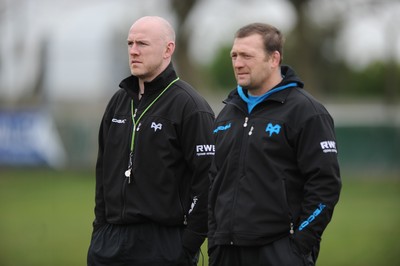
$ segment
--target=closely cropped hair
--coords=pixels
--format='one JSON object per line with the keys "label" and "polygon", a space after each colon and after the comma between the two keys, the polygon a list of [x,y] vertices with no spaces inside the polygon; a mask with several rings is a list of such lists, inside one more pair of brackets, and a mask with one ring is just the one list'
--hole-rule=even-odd
{"label": "closely cropped hair", "polygon": [[281,57],[280,61],[282,62],[283,56],[283,52],[284,38],[281,32],[275,27],[271,25],[263,23],[253,23],[245,26],[239,29],[235,34],[235,38],[242,38],[247,37],[254,34],[258,34],[262,36],[264,43],[264,47],[267,54],[269,55],[275,51],[277,51],[280,53]]}

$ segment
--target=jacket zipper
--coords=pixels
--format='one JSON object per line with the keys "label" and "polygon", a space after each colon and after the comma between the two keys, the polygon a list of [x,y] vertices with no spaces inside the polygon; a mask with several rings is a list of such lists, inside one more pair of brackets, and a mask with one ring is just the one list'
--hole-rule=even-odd
{"label": "jacket zipper", "polygon": [[123,221],[125,217],[126,207],[126,200],[125,202],[126,196],[126,192],[127,178],[125,178],[123,182],[122,191],[121,198],[122,196],[122,205],[123,203],[121,215],[121,217]]}
{"label": "jacket zipper", "polygon": [[183,215],[183,225],[185,225],[185,227],[188,223],[188,219],[185,208],[184,207],[182,200],[182,197],[180,193],[178,193],[179,197],[179,201]]}
{"label": "jacket zipper", "polygon": [[[125,176],[126,176],[128,180],[128,184],[132,183],[131,182],[131,175],[133,166],[134,154],[134,150],[131,150],[129,154],[128,168],[125,172]],[[132,116],[132,132],[130,136],[131,138],[131,140],[135,141],[136,123],[135,125],[134,119],[136,116],[137,112],[137,108],[136,108],[133,115]],[[137,130],[139,130],[140,126],[140,123],[139,125]]]}
{"label": "jacket zipper", "polygon": [[[126,186],[131,183],[131,177],[134,160],[134,151],[130,151],[129,156],[128,166],[128,170],[126,171],[125,172],[125,177],[123,181],[122,191],[121,195],[122,199],[122,210],[121,217],[122,215],[122,220],[124,220],[126,211]],[[134,121],[132,121],[132,128],[130,137],[134,139],[135,140],[136,125]],[[136,107],[132,116],[133,119],[136,118],[138,109]]]}
{"label": "jacket zipper", "polygon": [[289,205],[287,194],[286,183],[286,182],[283,178],[282,182],[283,188],[284,200],[286,204],[287,212],[288,210],[289,225],[289,232],[291,236],[295,233],[294,228],[293,218]]}
{"label": "jacket zipper", "polygon": [[[249,116],[245,116],[243,126],[244,131],[243,134],[243,140],[241,149],[240,153],[241,155],[239,161],[239,162],[241,169],[241,174],[239,178],[239,179],[243,177],[245,175],[244,170],[245,166],[244,165],[245,156],[243,150],[246,150],[247,143],[248,139],[249,138],[245,136],[251,136],[253,132],[254,128],[253,124],[247,132],[246,130],[249,125]],[[233,229],[233,224],[234,218],[235,208],[237,197],[238,188],[239,180],[236,180],[234,195],[234,198],[232,207],[232,211],[231,213],[232,219],[230,219],[230,230],[232,233]],[[231,236],[230,245],[234,245],[234,241],[232,237]]]}

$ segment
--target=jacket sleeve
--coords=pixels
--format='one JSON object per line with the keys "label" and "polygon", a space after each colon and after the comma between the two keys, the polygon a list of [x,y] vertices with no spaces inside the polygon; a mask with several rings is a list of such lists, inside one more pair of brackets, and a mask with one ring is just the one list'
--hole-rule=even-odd
{"label": "jacket sleeve", "polygon": [[189,192],[189,203],[186,205],[190,206],[187,219],[187,225],[183,234],[183,246],[192,254],[196,253],[199,249],[204,241],[207,234],[207,219],[208,221],[207,208],[209,183],[208,172],[214,153],[214,145],[212,145],[212,126],[214,119],[214,115],[211,109],[207,111],[195,111],[185,117],[182,133],[182,139],[181,141],[185,159],[192,173],[192,175]]}
{"label": "jacket sleeve", "polygon": [[313,246],[318,245],[323,232],[327,226],[331,219],[335,205],[338,201],[341,188],[341,183],[339,167],[337,156],[337,148],[333,120],[329,114],[320,114],[310,118],[302,124],[297,136],[297,143],[296,148],[299,168],[304,179],[304,186],[302,208],[300,216],[297,222],[297,228],[294,237],[295,242],[304,255],[312,250]]}
{"label": "jacket sleeve", "polygon": [[95,219],[93,225],[95,226],[106,223],[105,205],[104,196],[103,184],[104,162],[104,148],[106,141],[108,130],[110,123],[110,119],[108,119],[108,115],[112,101],[111,99],[108,105],[101,121],[98,137],[98,152],[95,171],[95,178],[96,182],[95,189],[95,209],[94,207]]}

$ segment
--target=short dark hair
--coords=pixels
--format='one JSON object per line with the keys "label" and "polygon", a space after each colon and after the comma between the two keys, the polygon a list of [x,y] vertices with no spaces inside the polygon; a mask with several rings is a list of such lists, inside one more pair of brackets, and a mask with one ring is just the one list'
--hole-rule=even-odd
{"label": "short dark hair", "polygon": [[280,30],[273,26],[269,24],[263,23],[251,23],[239,29],[235,34],[235,38],[242,38],[247,37],[254,34],[259,34],[263,39],[264,43],[264,47],[267,55],[269,55],[275,51],[278,51],[281,56],[280,62],[283,58],[283,52],[284,38]]}

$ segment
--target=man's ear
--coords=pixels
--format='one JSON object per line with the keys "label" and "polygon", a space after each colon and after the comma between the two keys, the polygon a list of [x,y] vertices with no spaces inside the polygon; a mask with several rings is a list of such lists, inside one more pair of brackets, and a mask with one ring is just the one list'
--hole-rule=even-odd
{"label": "man's ear", "polygon": [[270,57],[272,61],[272,65],[275,67],[279,67],[281,62],[281,55],[278,51],[274,51],[271,55]]}
{"label": "man's ear", "polygon": [[175,49],[175,43],[173,42],[169,42],[166,47],[166,49],[164,55],[164,59],[166,59],[172,57],[173,54]]}

